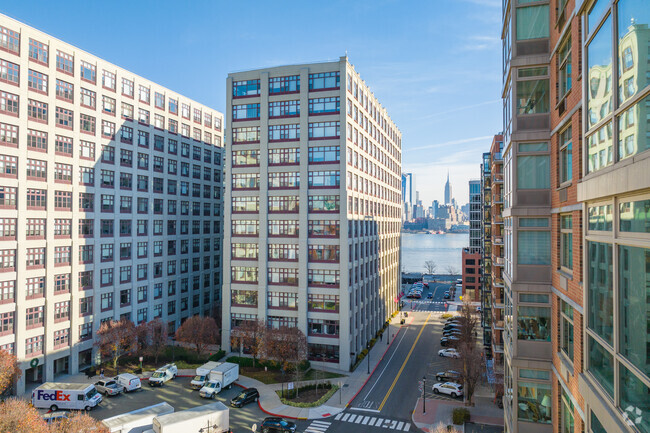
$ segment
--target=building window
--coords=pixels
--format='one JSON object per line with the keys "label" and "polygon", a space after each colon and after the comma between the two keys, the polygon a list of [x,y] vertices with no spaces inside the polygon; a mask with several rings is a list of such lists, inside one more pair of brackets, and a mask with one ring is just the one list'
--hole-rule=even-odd
{"label": "building window", "polygon": [[613,253],[611,245],[598,242],[588,242],[588,260],[587,264],[588,280],[587,296],[588,312],[588,328],[592,330],[610,344],[613,344],[613,261],[612,257]]}
{"label": "building window", "polygon": [[0,240],[15,240],[16,236],[16,218],[0,218]]}
{"label": "building window", "polygon": [[517,110],[519,115],[534,114],[540,114],[549,113],[550,109],[549,100],[549,78],[544,79],[522,80],[516,83]]}
{"label": "building window", "polygon": [[331,270],[309,269],[308,272],[308,285],[311,287],[326,287],[335,288],[339,287],[340,283],[340,272],[337,270]]}
{"label": "building window", "polygon": [[260,115],[260,103],[255,104],[233,105],[233,120],[255,119],[259,119]]}
{"label": "building window", "polygon": [[316,312],[324,312],[337,313],[339,310],[339,295],[308,294],[308,310]]}
{"label": "building window", "polygon": [[30,60],[46,65],[48,64],[48,53],[49,47],[45,44],[30,38],[29,41],[29,56]]}
{"label": "building window", "polygon": [[80,90],[81,94],[80,101],[81,105],[88,108],[95,109],[96,107],[96,92],[87,89],[81,88]]}
{"label": "building window", "polygon": [[339,252],[339,245],[308,245],[308,252],[309,262],[339,262],[340,255]]}
{"label": "building window", "polygon": [[300,160],[300,148],[283,148],[281,149],[269,149],[268,160],[270,165],[290,165],[299,164]]}
{"label": "building window", "polygon": [[56,55],[56,67],[58,71],[71,75],[75,74],[74,73],[74,57],[66,53],[57,50]]}
{"label": "building window", "polygon": [[587,367],[588,372],[594,376],[595,380],[609,395],[613,400],[614,396],[614,360],[612,355],[598,342],[592,337],[587,335],[588,342]]}
{"label": "building window", "polygon": [[258,283],[258,271],[257,267],[251,267],[233,266],[231,269],[231,278],[233,282],[246,283]]}
{"label": "building window", "polygon": [[28,88],[32,90],[40,93],[47,94],[48,88],[48,76],[39,72],[29,69],[28,72]]}
{"label": "building window", "polygon": [[300,92],[300,78],[299,74],[294,76],[277,77],[269,78],[269,93],[273,94],[295,92]]}
{"label": "building window", "polygon": [[309,153],[308,158],[310,163],[338,163],[340,160],[340,146],[324,146],[320,147],[309,147]]}
{"label": "building window", "polygon": [[48,104],[30,99],[29,98],[28,109],[28,116],[31,120],[42,123],[47,123],[48,119]]}
{"label": "building window", "polygon": [[[2,59],[0,59],[0,81],[19,86],[19,72],[20,68],[19,65]],[[2,46],[2,33],[0,33],[0,46]],[[2,29],[0,27],[0,32]]]}
{"label": "building window", "polygon": [[267,305],[269,309],[278,309],[297,310],[297,293],[277,292],[268,292],[267,297]]}
{"label": "building window", "polygon": [[61,108],[57,106],[55,110],[55,124],[60,127],[68,129],[73,129],[73,111]]}
{"label": "building window", "polygon": [[36,277],[32,278],[26,278],[26,299],[32,299],[39,298],[44,296],[45,284],[45,277]]}
{"label": "building window", "polygon": [[84,61],[80,61],[80,69],[81,79],[92,83],[96,83],[96,66]]}
{"label": "building window", "polygon": [[310,195],[308,200],[309,210],[311,212],[338,212],[340,207],[339,196],[337,195]]}
{"label": "building window", "polygon": [[43,326],[44,316],[44,306],[36,306],[38,307],[26,308],[26,328],[31,329]]}
{"label": "building window", "polygon": [[309,123],[309,138],[312,139],[339,138],[340,136],[340,122],[337,121],[333,122],[327,122]]}
{"label": "building window", "polygon": [[310,171],[309,176],[308,183],[310,188],[325,188],[340,187],[340,173],[337,169],[336,171]]}
{"label": "building window", "polygon": [[572,215],[560,215],[560,263],[562,267],[571,270],[573,267],[573,253],[572,249],[573,245],[572,224]]}
{"label": "building window", "polygon": [[310,319],[308,320],[308,335],[312,336],[331,337],[337,337],[339,334],[339,320]]}
{"label": "building window", "polygon": [[334,89],[340,87],[340,74],[337,70],[337,72],[332,72],[312,74],[309,75],[309,90],[315,90]]}
{"label": "building window", "polygon": [[277,212],[281,213],[292,212],[299,212],[299,198],[296,196],[271,196],[268,200],[268,212]]}
{"label": "building window", "polygon": [[318,98],[309,100],[309,114],[321,114],[340,113],[340,97],[329,97],[327,98]]}
{"label": "building window", "polygon": [[258,78],[257,80],[237,81],[233,82],[233,97],[255,96],[260,95],[260,81]]}
{"label": "building window", "polygon": [[4,155],[0,155],[0,176],[3,177],[17,178],[17,170],[18,158],[14,156]]}
{"label": "building window", "polygon": [[574,336],[573,313],[573,307],[564,301],[560,299],[560,349],[573,363],[574,343]]}
{"label": "building window", "polygon": [[559,179],[561,184],[572,180],[572,127],[571,125],[559,134],[559,150],[560,154],[559,163],[560,167],[559,169],[560,173]]}
{"label": "building window", "polygon": [[518,381],[518,420],[539,423],[550,424],[552,421],[551,413],[552,405],[552,398],[551,385],[546,383],[526,382]]}
{"label": "building window", "polygon": [[96,127],[96,121],[95,117],[83,114],[80,114],[80,131],[93,135],[95,135]]}
{"label": "building window", "polygon": [[558,95],[558,99],[562,100],[571,89],[572,85],[571,45],[571,39],[569,36],[563,43],[558,51],[558,78],[559,84]]}
{"label": "building window", "polygon": [[39,355],[43,353],[43,344],[44,340],[43,335],[29,338],[25,339],[25,353],[27,357],[33,357]]}
{"label": "building window", "polygon": [[17,54],[21,53],[20,52],[20,33],[9,29],[5,27],[0,26],[0,48],[7,51]]}
{"label": "building window", "polygon": [[550,27],[549,22],[550,17],[548,5],[544,5],[540,6],[531,6],[516,9],[517,31],[516,38],[518,41],[525,40],[547,38],[549,37],[549,31]]}
{"label": "building window", "polygon": [[11,311],[12,312],[0,313],[0,336],[15,334],[14,320],[15,312]]}

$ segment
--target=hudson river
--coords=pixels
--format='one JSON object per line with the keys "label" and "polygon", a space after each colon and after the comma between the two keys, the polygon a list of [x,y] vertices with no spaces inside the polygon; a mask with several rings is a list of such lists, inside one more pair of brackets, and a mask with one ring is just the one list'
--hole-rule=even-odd
{"label": "hudson river", "polygon": [[402,233],[402,270],[405,272],[425,272],[425,262],[432,259],[437,265],[436,273],[447,273],[447,267],[451,266],[460,273],[462,266],[461,260],[462,252],[462,248],[469,246],[469,233],[451,234],[418,234]]}

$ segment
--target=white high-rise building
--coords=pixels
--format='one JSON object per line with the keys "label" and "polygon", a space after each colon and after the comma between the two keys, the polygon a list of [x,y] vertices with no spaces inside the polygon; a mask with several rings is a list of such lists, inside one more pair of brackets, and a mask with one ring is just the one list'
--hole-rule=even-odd
{"label": "white high-rise building", "polygon": [[126,318],[138,323],[158,318],[167,322],[172,333],[185,317],[196,314],[211,314],[220,297],[223,115],[185,97],[17,21],[0,14],[0,347],[16,354],[23,373],[16,390],[23,394],[27,382],[54,381],[58,374],[75,373],[97,360],[92,339],[103,320]]}
{"label": "white high-rise building", "polygon": [[226,192],[224,260],[223,348],[237,350],[238,343],[230,340],[230,331],[245,320],[262,320],[270,327],[297,326],[307,335],[310,361],[331,363],[333,367],[347,370],[396,308],[399,283],[399,252],[402,206],[401,133],[345,56],[340,61],[279,67],[230,74],[227,80],[229,141],[232,145],[226,157]]}

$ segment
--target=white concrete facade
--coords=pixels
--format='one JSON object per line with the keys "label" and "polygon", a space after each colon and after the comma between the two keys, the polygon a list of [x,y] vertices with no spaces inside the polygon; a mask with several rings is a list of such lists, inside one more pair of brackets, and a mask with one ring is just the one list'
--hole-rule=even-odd
{"label": "white concrete facade", "polygon": [[0,14],[0,172],[0,347],[15,353],[24,372],[16,390],[24,393],[26,380],[52,381],[57,373],[75,373],[97,359],[92,340],[102,320],[126,317],[137,323],[159,318],[169,324],[171,333],[186,316],[211,313],[220,296],[223,121],[222,114],[17,21]]}
{"label": "white concrete facade", "polygon": [[232,350],[229,332],[243,320],[263,319],[269,327],[298,326],[308,337],[310,361],[347,370],[397,306],[399,282],[399,241],[402,209],[401,194],[401,133],[346,58],[342,56],[341,61],[280,67],[229,74],[227,81],[229,148],[226,159],[226,202],[233,204],[224,209],[224,247],[223,348]]}

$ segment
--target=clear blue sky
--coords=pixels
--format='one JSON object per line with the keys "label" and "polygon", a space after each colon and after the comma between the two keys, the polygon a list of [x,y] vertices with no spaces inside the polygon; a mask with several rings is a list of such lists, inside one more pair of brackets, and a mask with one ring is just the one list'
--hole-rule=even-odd
{"label": "clear blue sky", "polygon": [[347,52],[351,62],[373,90],[403,133],[403,171],[415,172],[417,188],[426,204],[442,199],[446,172],[450,169],[454,195],[461,204],[468,201],[468,180],[479,176],[481,153],[488,150],[492,135],[502,129],[500,95],[501,87],[500,0],[355,0],[301,1],[235,0],[153,1],[149,0],[71,1],[31,0],[2,3],[1,12],[218,110],[225,111],[225,80],[229,72],[270,66],[336,59]]}

